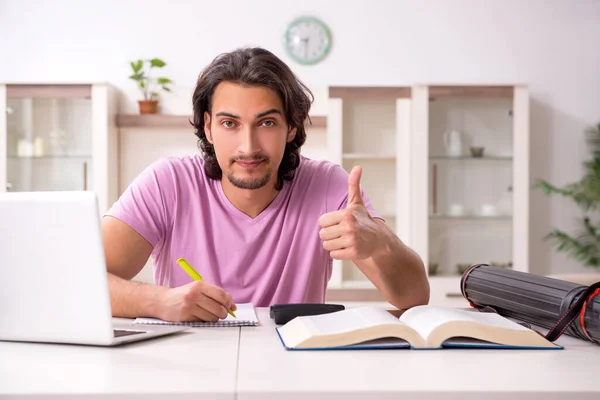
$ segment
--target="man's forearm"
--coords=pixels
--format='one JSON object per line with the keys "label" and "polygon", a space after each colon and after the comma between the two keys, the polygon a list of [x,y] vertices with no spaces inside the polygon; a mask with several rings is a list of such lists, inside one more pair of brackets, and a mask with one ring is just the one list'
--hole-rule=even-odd
{"label": "man's forearm", "polygon": [[356,260],[355,262],[367,276],[379,289],[387,301],[400,309],[404,309],[414,306],[428,303],[430,291],[429,285],[422,261],[417,254],[401,242],[387,225],[382,220],[380,223],[381,233],[377,249],[371,258],[363,260]]}
{"label": "man's forearm", "polygon": [[168,289],[161,286],[126,280],[108,272],[108,280],[110,291],[110,295],[112,314],[116,317],[135,318],[140,316],[160,318],[159,313],[160,302],[159,297]]}

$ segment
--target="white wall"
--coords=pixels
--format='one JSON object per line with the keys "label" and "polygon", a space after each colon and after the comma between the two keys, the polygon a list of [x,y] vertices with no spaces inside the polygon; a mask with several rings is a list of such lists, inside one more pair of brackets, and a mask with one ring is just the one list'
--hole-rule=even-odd
{"label": "white wall", "polygon": [[[587,155],[582,133],[585,127],[600,120],[600,23],[600,1],[444,0],[417,1],[377,0],[332,1],[308,0],[297,2],[274,0],[235,1],[220,2],[169,0],[38,1],[2,0],[0,4],[0,82],[65,82],[108,81],[118,86],[124,93],[122,112],[135,112],[136,89],[128,79],[128,61],[140,57],[162,57],[170,64],[164,72],[178,83],[175,94],[164,98],[163,112],[189,114],[191,90],[200,71],[216,54],[244,45],[262,45],[291,63],[283,51],[281,38],[287,23],[296,16],[307,13],[321,17],[332,29],[334,41],[331,55],[321,65],[309,67],[291,64],[301,79],[317,90],[328,85],[408,85],[417,82],[460,83],[529,83],[532,96],[532,178],[545,177],[560,185],[579,178],[581,162]],[[555,252],[539,239],[553,226],[570,227],[578,211],[567,201],[547,198],[535,191],[532,196],[532,270],[540,272],[557,272],[581,269],[578,264]],[[163,153],[193,151],[196,142],[191,134],[123,132],[124,166],[122,177],[126,183],[142,165]]]}

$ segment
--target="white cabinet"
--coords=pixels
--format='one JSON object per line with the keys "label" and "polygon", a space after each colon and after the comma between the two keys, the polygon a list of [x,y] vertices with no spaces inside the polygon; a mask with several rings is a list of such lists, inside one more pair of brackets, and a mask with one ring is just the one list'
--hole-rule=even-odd
{"label": "white cabinet", "polygon": [[[467,306],[460,294],[460,278],[465,267],[475,263],[491,263],[525,272],[529,271],[529,94],[526,86],[438,86],[416,85],[412,87],[330,87],[329,92],[329,108],[327,118],[327,143],[328,159],[341,165],[348,171],[359,163],[363,169],[362,186],[378,211],[401,239],[421,256],[427,268],[431,287],[431,304]],[[333,275],[328,288],[330,299],[344,301],[375,301],[379,299],[373,286],[352,262],[334,261]]]}
{"label": "white cabinet", "polygon": [[432,304],[467,304],[460,296],[460,277],[469,264],[488,263],[525,272],[529,270],[528,238],[529,234],[529,97],[527,86],[432,86],[421,85],[413,87],[411,145],[403,155],[411,158],[410,208],[411,212],[409,243],[420,254],[428,269]]}
{"label": "white cabinet", "polygon": [[0,84],[0,161],[0,191],[44,191],[67,190],[93,190],[98,196],[100,212],[104,212],[118,197],[118,134],[116,124],[116,116],[118,108],[116,91],[108,84]]}
{"label": "white cabinet", "polygon": [[[402,156],[410,137],[410,87],[330,87],[329,92],[329,106],[327,118],[327,145],[329,160],[339,164],[349,171],[356,165],[360,165],[363,171],[361,181],[361,186],[369,197],[375,208],[400,237],[404,237],[409,231],[409,210],[405,194],[409,189],[408,182],[409,160]],[[376,300],[377,296],[373,297],[374,286],[351,261],[334,260],[333,274],[329,284],[330,291],[343,290],[359,298],[345,298],[345,300]]]}

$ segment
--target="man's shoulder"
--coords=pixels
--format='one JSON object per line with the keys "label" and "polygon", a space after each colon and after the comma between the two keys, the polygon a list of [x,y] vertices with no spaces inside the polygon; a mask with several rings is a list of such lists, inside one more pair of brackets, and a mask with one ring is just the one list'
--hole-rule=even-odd
{"label": "man's shoulder", "polygon": [[333,181],[338,181],[347,183],[348,175],[347,171],[343,167],[336,163],[328,160],[319,160],[302,157],[301,159],[300,168],[303,176],[309,180],[315,182],[324,182],[327,186]]}
{"label": "man's shoulder", "polygon": [[334,169],[339,167],[339,165],[331,161],[327,160],[321,160],[313,159],[303,156],[301,156],[299,169],[303,175],[328,180],[330,174]]}
{"label": "man's shoulder", "polygon": [[203,172],[204,171],[203,167],[204,161],[200,155],[188,155],[186,156],[163,156],[156,160],[148,166],[148,169],[160,174],[165,173],[173,174],[177,177],[181,175],[185,175],[191,171]]}

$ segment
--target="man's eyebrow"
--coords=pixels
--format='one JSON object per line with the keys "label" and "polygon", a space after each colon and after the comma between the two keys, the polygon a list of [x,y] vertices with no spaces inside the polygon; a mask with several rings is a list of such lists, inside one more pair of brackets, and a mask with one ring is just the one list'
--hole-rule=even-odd
{"label": "man's eyebrow", "polygon": [[231,113],[222,111],[217,113],[216,112],[216,116],[223,116],[232,118],[236,119],[240,119],[240,117]]}
{"label": "man's eyebrow", "polygon": [[[277,114],[282,115],[281,111],[275,108],[268,110],[260,113],[256,115],[256,119],[259,119],[271,114]],[[216,112],[215,116],[223,116],[236,119],[240,119],[240,116],[239,116],[225,111],[221,111],[217,113]]]}
{"label": "man's eyebrow", "polygon": [[258,119],[273,113],[277,114],[282,115],[281,111],[275,108],[268,110],[260,113],[256,115],[256,119]]}

